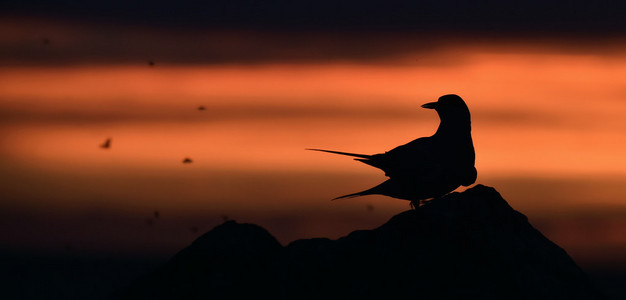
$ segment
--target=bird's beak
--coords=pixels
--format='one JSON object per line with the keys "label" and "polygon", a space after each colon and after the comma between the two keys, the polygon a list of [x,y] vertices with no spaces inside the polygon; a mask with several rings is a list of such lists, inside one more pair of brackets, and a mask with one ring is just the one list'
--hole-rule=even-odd
{"label": "bird's beak", "polygon": [[424,104],[420,107],[424,108],[431,109],[436,109],[438,105],[438,102],[432,102]]}

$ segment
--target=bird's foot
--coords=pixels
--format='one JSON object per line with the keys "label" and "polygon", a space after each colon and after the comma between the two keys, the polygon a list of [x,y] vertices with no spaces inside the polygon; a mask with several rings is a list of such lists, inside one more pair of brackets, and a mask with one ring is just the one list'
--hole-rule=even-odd
{"label": "bird's foot", "polygon": [[424,200],[411,200],[410,203],[410,208],[412,209],[416,209],[424,204],[423,203]]}
{"label": "bird's foot", "polygon": [[431,199],[414,200],[410,200],[410,205],[411,209],[416,209],[429,203],[433,200],[438,199],[436,198],[429,198]]}
{"label": "bird's foot", "polygon": [[436,200],[433,198],[429,199],[424,199],[419,201],[419,205],[420,207],[425,205],[429,203],[433,200]]}

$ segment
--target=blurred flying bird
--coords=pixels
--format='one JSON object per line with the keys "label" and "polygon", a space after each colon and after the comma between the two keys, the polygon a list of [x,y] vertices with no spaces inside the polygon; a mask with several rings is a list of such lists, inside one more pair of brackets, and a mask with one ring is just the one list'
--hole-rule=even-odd
{"label": "blurred flying bird", "polygon": [[201,107],[200,105],[197,109],[200,111],[204,111],[205,109],[205,107],[201,105]]}
{"label": "blurred flying bird", "polygon": [[109,139],[106,139],[104,143],[99,146],[104,149],[109,149],[111,146],[111,138],[107,138]]}
{"label": "blurred flying bird", "polygon": [[193,159],[191,159],[187,157],[188,158],[184,158],[182,162],[182,163],[187,164],[194,162],[191,160]]}
{"label": "blurred flying bird", "polygon": [[339,197],[334,199],[348,198],[374,194],[378,194],[418,202],[426,199],[440,197],[454,190],[460,186],[468,186],[474,183],[477,177],[477,172],[474,166],[475,154],[471,134],[471,122],[469,109],[463,100],[459,96],[451,94],[440,97],[437,102],[426,103],[421,107],[435,110],[439,115],[441,122],[435,134],[429,137],[422,137],[381,154],[368,155],[318,149],[306,149],[355,157],[359,161],[382,170],[389,179],[376,187],[360,192]]}

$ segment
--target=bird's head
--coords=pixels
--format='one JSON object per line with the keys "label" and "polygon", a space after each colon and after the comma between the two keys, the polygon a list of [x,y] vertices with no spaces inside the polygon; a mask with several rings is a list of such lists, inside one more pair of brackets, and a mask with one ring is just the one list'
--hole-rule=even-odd
{"label": "bird's head", "polygon": [[470,122],[470,115],[469,110],[462,98],[457,95],[453,94],[449,94],[440,97],[437,102],[432,102],[422,105],[423,108],[432,109],[436,110],[442,120],[442,121],[447,120],[453,121],[455,123],[459,123]]}
{"label": "bird's head", "polygon": [[423,108],[434,109],[439,112],[453,110],[468,110],[466,105],[462,98],[457,95],[453,94],[448,94],[450,95],[445,95],[440,97],[438,100],[439,101],[427,103],[422,105]]}

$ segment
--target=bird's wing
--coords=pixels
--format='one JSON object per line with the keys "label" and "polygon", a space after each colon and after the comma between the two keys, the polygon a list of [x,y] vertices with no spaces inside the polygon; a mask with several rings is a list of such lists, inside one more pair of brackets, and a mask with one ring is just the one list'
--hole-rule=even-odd
{"label": "bird's wing", "polygon": [[384,171],[387,176],[392,177],[396,175],[425,176],[432,176],[432,172],[436,172],[439,168],[440,163],[438,158],[440,153],[437,152],[431,138],[420,138],[403,145],[399,146],[385,153],[374,155],[367,159],[357,159],[357,160],[378,168]]}

